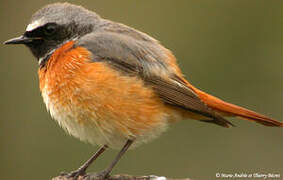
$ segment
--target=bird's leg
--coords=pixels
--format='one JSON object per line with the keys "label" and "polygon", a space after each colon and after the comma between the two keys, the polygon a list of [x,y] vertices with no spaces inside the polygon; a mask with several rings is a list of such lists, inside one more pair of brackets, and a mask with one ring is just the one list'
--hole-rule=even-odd
{"label": "bird's leg", "polygon": [[99,179],[106,179],[109,175],[113,168],[124,154],[126,152],[133,142],[134,141],[129,139],[118,154],[115,158],[113,162],[111,163],[109,167],[102,171],[96,174],[98,175],[95,175],[101,178]]}
{"label": "bird's leg", "polygon": [[89,159],[81,166],[77,169],[78,170],[73,171],[66,176],[69,177],[73,177],[71,178],[76,179],[81,175],[85,175],[85,172],[87,168],[91,165],[93,161],[97,159],[108,147],[109,146],[105,145],[103,146]]}

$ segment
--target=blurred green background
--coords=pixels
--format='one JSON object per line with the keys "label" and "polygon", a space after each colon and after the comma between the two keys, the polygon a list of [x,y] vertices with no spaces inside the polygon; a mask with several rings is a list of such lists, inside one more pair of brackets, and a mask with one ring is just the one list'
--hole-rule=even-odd
{"label": "blurred green background", "polygon": [[[118,1],[87,0],[83,1],[69,1],[83,6],[95,11],[103,17],[129,25],[149,34],[159,40],[168,48],[172,50],[178,59],[180,65],[188,80],[201,89],[235,104],[241,105],[283,121],[283,20],[283,1],[273,0],[266,1],[262,0],[207,0],[197,1],[181,0],[175,1],[171,0],[139,1],[128,0]],[[97,148],[67,135],[47,113],[39,92],[37,73],[38,64],[27,48],[20,46],[8,46],[0,45],[0,92],[1,96],[0,107],[0,175],[1,179],[13,180],[18,179],[49,179],[57,175],[62,171],[69,171],[75,169],[84,161],[90,157]],[[119,163],[113,173],[126,173],[136,175],[148,175],[152,174],[178,178],[189,177],[199,180],[214,179],[217,172],[224,173],[280,173],[283,177],[283,130],[278,128],[269,128],[253,123],[236,119],[231,119],[238,127],[227,129],[194,121],[185,121],[174,124],[165,134],[155,141],[128,152]],[[38,0],[27,1],[9,0],[0,0],[0,9],[1,30],[0,37],[1,42],[23,33],[31,15],[42,6],[56,1]],[[88,170],[93,171],[101,170],[109,164],[117,152],[110,149]]]}

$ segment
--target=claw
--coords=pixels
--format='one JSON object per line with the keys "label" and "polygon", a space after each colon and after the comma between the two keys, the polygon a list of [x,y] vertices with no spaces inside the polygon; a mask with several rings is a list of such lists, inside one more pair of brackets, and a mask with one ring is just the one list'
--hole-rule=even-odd
{"label": "claw", "polygon": [[98,179],[103,180],[107,179],[109,177],[109,173],[111,173],[107,170],[103,170],[103,171],[96,173],[95,175]]}
{"label": "claw", "polygon": [[86,174],[85,171],[86,170],[79,169],[74,171],[73,171],[65,175],[67,178],[72,178],[73,180],[77,180],[79,176],[84,176]]}
{"label": "claw", "polygon": [[60,176],[64,176],[68,175],[68,173],[64,171],[62,171],[61,173],[60,171]]}

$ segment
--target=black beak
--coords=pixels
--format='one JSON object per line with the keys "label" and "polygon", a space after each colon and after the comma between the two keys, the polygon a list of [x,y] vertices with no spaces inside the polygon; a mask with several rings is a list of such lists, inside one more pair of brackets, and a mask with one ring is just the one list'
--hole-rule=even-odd
{"label": "black beak", "polygon": [[35,38],[27,37],[23,35],[22,36],[11,39],[4,42],[3,44],[26,44],[32,42],[34,40],[39,39],[41,38]]}

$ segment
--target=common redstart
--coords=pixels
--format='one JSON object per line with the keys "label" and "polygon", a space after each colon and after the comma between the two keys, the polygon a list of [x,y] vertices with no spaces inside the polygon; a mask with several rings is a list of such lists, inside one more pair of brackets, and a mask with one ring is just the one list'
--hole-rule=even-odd
{"label": "common redstart", "polygon": [[64,3],[54,3],[46,6],[36,12],[31,18],[31,22],[22,36],[7,41],[3,44],[23,44],[27,46],[38,60],[39,66],[38,72],[42,97],[51,115],[67,132],[83,141],[99,145],[100,149],[86,162],[77,170],[69,173],[68,177],[76,178],[84,175],[87,168],[96,158],[108,148],[121,149],[117,156],[107,169],[97,174],[102,178],[107,177],[115,165],[128,148],[137,146],[159,136],[173,122],[185,119],[195,119],[203,122],[212,123],[226,128],[234,125],[223,117],[235,116],[267,126],[275,126],[282,127],[283,123],[242,107],[228,103],[204,92],[191,85],[184,77],[173,54],[156,40],[148,35],[125,25],[101,18],[99,15],[80,6]]}

